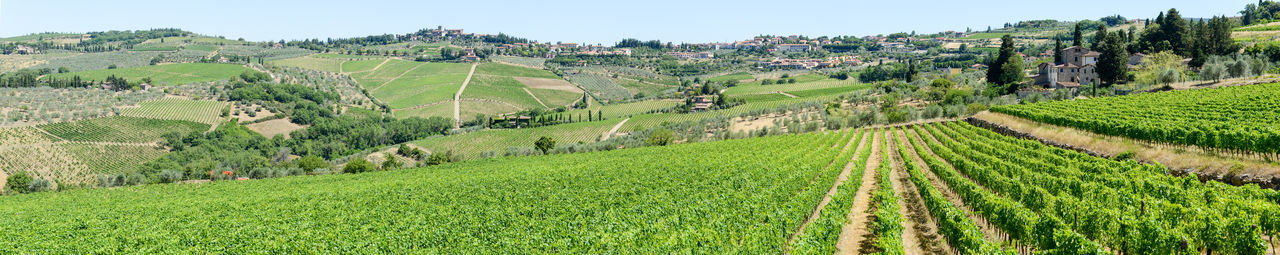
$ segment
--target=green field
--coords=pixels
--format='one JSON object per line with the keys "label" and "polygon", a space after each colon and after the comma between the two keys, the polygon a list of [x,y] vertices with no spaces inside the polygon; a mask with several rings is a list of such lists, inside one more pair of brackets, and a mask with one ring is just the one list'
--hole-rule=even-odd
{"label": "green field", "polygon": [[312,56],[307,56],[296,58],[285,59],[269,61],[268,63],[275,65],[295,67],[328,72],[339,72],[342,64],[346,61],[339,59],[323,58],[319,58]]}
{"label": "green field", "polygon": [[561,79],[555,74],[545,70],[517,66],[497,63],[482,63],[477,66],[476,74],[499,76],[522,77],[540,78]]}
{"label": "green field", "polygon": [[164,120],[121,116],[117,116],[69,122],[62,122],[37,126],[54,135],[72,141],[99,142],[144,143],[156,142],[162,140],[161,135],[170,132],[188,133],[195,132],[203,132],[209,129],[210,125],[196,122],[173,120]]}
{"label": "green field", "polygon": [[470,67],[466,64],[448,63],[426,63],[398,60],[392,60],[380,68],[365,73],[355,74],[351,76],[374,97],[388,104],[393,109],[407,108],[444,101],[451,100],[462,84],[466,77]]}
{"label": "green field", "polygon": [[707,79],[708,81],[713,82],[738,81],[743,80],[747,80],[756,79],[748,73],[743,72],[736,73],[718,76]]}
{"label": "green field", "polygon": [[452,151],[468,158],[474,158],[484,151],[495,151],[500,154],[510,147],[532,148],[534,140],[542,136],[547,136],[553,138],[560,144],[568,144],[580,142],[594,142],[623,119],[614,118],[605,121],[585,122],[574,123],[532,128],[510,129],[496,129],[480,131],[457,135],[452,135],[429,138],[413,142],[418,145],[433,151]]}
{"label": "green field", "polygon": [[528,90],[535,96],[550,108],[554,108],[573,104],[577,102],[582,98],[583,94],[578,92],[562,91],[564,90],[545,89],[529,88]]}
{"label": "green field", "polygon": [[960,39],[965,40],[981,40],[994,39],[998,39],[1006,35],[1014,35],[1010,33],[975,33]]}
{"label": "green field", "polygon": [[176,85],[227,79],[252,70],[241,65],[229,64],[189,63],[182,64],[172,64],[113,69],[85,71],[56,74],[50,76],[62,79],[68,79],[73,76],[79,76],[85,80],[104,81],[110,74],[134,82],[149,77],[154,81],[155,85]]}
{"label": "green field", "polygon": [[462,95],[462,98],[472,98],[501,101],[515,105],[522,109],[543,108],[529,93],[524,91],[525,85],[507,76],[481,75],[477,69],[477,74],[473,76],[471,81]]}
{"label": "green field", "polygon": [[732,96],[736,95],[751,94],[759,94],[780,91],[787,92],[840,87],[855,86],[860,84],[858,81],[852,80],[822,79],[804,82],[802,83],[798,77],[797,83],[785,84],[780,84],[762,85],[759,83],[741,83],[736,86],[725,89],[724,94]]}
{"label": "green field", "polygon": [[145,250],[156,253],[196,253],[215,250],[230,253],[338,253],[360,250],[375,253],[638,253],[654,254],[699,252],[749,254],[781,253],[788,238],[821,199],[843,165],[833,163],[849,137],[842,132],[657,147],[595,153],[473,161],[428,168],[368,173],[190,184],[157,185],[33,194],[0,199],[0,223],[7,231],[0,232],[0,253],[64,253]]}
{"label": "green field", "polygon": [[181,120],[202,123],[211,125],[221,121],[221,110],[229,105],[227,102],[212,101],[206,100],[193,100],[177,98],[164,98],[156,100],[141,102],[137,108],[126,108],[121,112],[121,116],[174,120]]}

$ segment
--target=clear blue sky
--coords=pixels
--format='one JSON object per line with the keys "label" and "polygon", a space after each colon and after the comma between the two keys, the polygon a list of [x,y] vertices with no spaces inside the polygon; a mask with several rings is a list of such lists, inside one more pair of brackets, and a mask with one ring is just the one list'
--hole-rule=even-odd
{"label": "clear blue sky", "polygon": [[456,0],[446,1],[316,0],[310,1],[244,0],[81,0],[0,0],[0,38],[40,32],[78,32],[175,27],[207,35],[222,35],[233,39],[242,37],[251,41],[359,36],[390,33],[401,34],[439,25],[480,33],[506,33],[536,40],[611,44],[623,38],[655,39],[678,42],[738,41],[760,34],[787,35],[870,35],[917,31],[921,33],[949,30],[963,31],[968,27],[979,30],[1021,20],[1038,19],[1078,20],[1117,14],[1130,18],[1153,18],[1160,11],[1176,7],[1185,17],[1234,16],[1247,4],[1257,0],[1186,0],[962,1],[876,0],[778,1],[741,0],[737,1],[667,0],[643,1],[522,1]]}

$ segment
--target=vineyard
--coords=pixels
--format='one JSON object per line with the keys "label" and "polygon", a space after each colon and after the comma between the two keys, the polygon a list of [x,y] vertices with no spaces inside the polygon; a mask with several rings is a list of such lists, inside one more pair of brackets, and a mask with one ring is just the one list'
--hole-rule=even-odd
{"label": "vineyard", "polygon": [[[397,60],[391,60],[377,68],[363,73],[351,74],[352,78],[369,91],[370,95],[387,104],[394,109],[406,108],[451,100],[467,76],[470,66],[465,64],[449,63],[425,63]],[[373,62],[375,68],[382,61]]]}
{"label": "vineyard", "polygon": [[[851,132],[826,133],[728,141],[594,153],[465,162],[430,168],[357,174],[283,178],[236,182],[215,182],[196,188],[186,185],[159,185],[35,194],[0,200],[0,212],[6,231],[0,232],[0,253],[99,251],[138,249],[164,253],[180,253],[217,250],[233,253],[329,253],[358,249],[378,253],[416,252],[517,253],[699,253],[774,254],[783,252],[787,239],[823,196],[830,184],[813,179],[830,180],[844,165],[834,163],[851,137]],[[391,230],[412,235],[386,235]],[[116,238],[82,238],[103,235]],[[219,212],[213,215],[191,212]]]}
{"label": "vineyard", "polygon": [[1160,143],[1188,145],[1233,152],[1255,152],[1271,154],[1280,153],[1280,83],[1258,85],[1175,91],[1083,100],[1060,101],[993,107],[992,111],[1016,116],[1043,123],[1077,128],[1105,135],[1120,136]]}
{"label": "vineyard", "polygon": [[153,146],[143,145],[119,145],[99,144],[79,143],[73,142],[58,145],[72,155],[88,168],[94,174],[134,173],[145,163],[160,157],[168,151]]}
{"label": "vineyard", "polygon": [[221,121],[220,113],[229,104],[225,102],[202,100],[194,100],[168,97],[139,103],[140,107],[123,109],[120,116],[172,120],[181,120],[207,124],[211,125]]}
{"label": "vineyard", "polygon": [[177,132],[184,135],[193,132],[204,132],[211,127],[207,124],[177,120],[165,120],[119,116],[99,118],[72,122],[64,122],[37,126],[56,136],[72,141],[96,142],[135,143],[150,143],[162,140],[161,135],[171,132]]}
{"label": "vineyard", "polygon": [[566,78],[571,82],[578,85],[603,100],[623,100],[632,98],[630,92],[625,88],[617,84],[607,77],[589,73],[578,73],[580,74],[567,75]]}
{"label": "vineyard", "polygon": [[535,68],[540,68],[544,66],[546,59],[542,58],[519,57],[513,56],[498,55],[494,55],[489,58],[498,62],[528,67]]}

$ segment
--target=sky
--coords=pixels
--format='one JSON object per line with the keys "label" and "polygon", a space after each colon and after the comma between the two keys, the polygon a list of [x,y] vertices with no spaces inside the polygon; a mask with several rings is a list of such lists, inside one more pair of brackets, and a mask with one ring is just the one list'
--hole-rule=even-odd
{"label": "sky", "polygon": [[430,27],[463,28],[465,32],[495,34],[500,32],[543,42],[570,42],[608,45],[625,38],[677,42],[724,42],[748,39],[757,35],[854,35],[859,36],[907,32],[931,33],[943,31],[985,30],[988,26],[998,27],[1007,22],[1037,19],[1080,20],[1119,14],[1127,18],[1153,18],[1161,11],[1176,7],[1184,17],[1236,16],[1251,0],[1091,0],[1055,1],[995,0],[989,1],[967,0],[931,1],[907,0],[760,1],[754,0],[723,1],[683,0],[618,1],[540,0],[504,1],[476,0],[431,1],[231,0],[78,0],[0,0],[0,38],[42,32],[80,32],[161,28],[178,28],[205,35],[225,36],[230,39],[242,38],[253,41],[338,38],[385,34],[404,34]]}

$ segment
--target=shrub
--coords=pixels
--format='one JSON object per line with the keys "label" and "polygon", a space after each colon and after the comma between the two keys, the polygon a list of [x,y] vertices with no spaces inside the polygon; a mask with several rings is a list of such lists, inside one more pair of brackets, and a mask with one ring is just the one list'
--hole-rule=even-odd
{"label": "shrub", "polygon": [[346,163],[346,164],[343,168],[343,173],[360,173],[373,171],[376,167],[371,163],[362,157],[356,157],[356,158]]}
{"label": "shrub", "polygon": [[314,155],[309,155],[298,159],[297,164],[301,169],[314,172],[319,169],[326,169],[330,168],[330,164],[322,158],[318,156]]}
{"label": "shrub", "polygon": [[675,138],[675,134],[672,130],[664,128],[660,128],[651,132],[649,136],[646,141],[651,145],[660,146],[664,146],[672,143]]}
{"label": "shrub", "polygon": [[33,179],[28,185],[27,192],[39,192],[51,190],[53,186],[51,182],[47,180],[41,179]]}
{"label": "shrub", "polygon": [[33,179],[30,175],[25,172],[19,172],[9,176],[6,181],[7,193],[11,194],[15,194],[26,193],[30,192],[29,186]]}
{"label": "shrub", "polygon": [[183,172],[175,170],[163,170],[158,174],[159,182],[162,183],[172,183],[180,181],[183,179]]}
{"label": "shrub", "polygon": [[381,168],[384,170],[391,170],[396,169],[401,167],[401,164],[395,156],[391,154],[386,154],[385,156],[385,160],[382,164]]}

